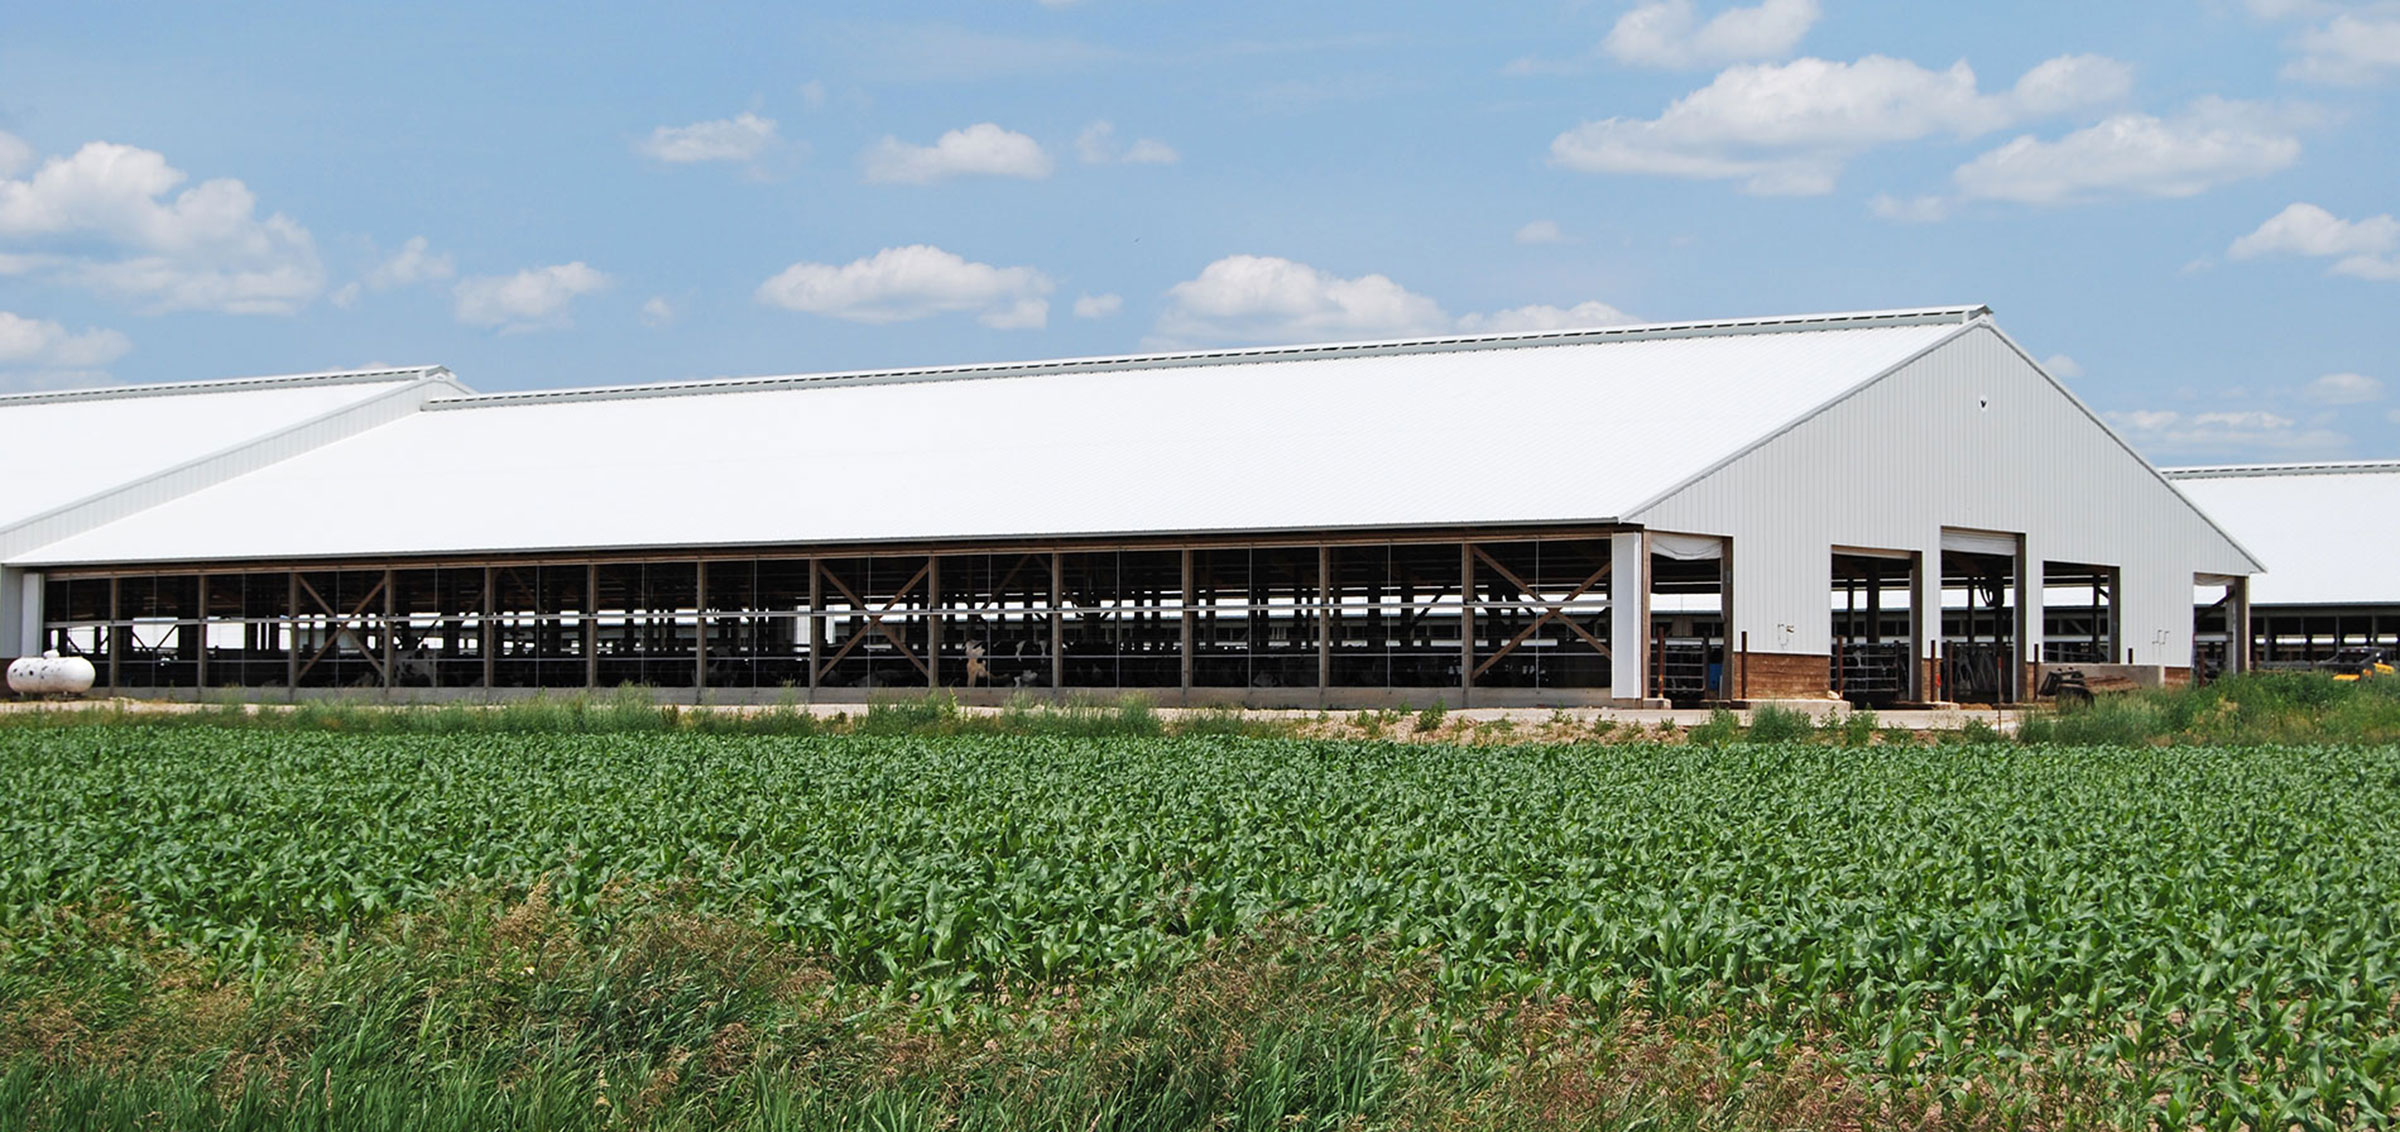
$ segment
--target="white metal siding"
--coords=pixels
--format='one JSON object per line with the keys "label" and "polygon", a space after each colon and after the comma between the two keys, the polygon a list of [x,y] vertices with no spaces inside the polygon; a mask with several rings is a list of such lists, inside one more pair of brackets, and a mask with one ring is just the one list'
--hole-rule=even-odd
{"label": "white metal siding", "polygon": [[1954,339],[1630,519],[1666,529],[1722,533],[1733,537],[1735,633],[1749,632],[1755,650],[1816,654],[1830,652],[1830,553],[1838,545],[1921,551],[1930,571],[1938,561],[1943,526],[2028,534],[2028,558],[2115,565],[2122,570],[2122,637],[2142,663],[2189,663],[2193,573],[2250,574],[2249,558],[1993,329],[1986,325]]}

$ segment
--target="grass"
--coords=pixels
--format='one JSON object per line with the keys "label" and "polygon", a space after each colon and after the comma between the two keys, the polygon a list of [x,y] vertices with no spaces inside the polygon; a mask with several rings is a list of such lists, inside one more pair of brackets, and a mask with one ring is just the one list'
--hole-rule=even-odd
{"label": "grass", "polygon": [[2021,741],[2089,746],[2147,746],[2195,743],[2295,744],[2400,742],[2400,678],[2339,681],[2321,672],[2270,670],[2234,674],[2203,686],[2102,693],[2090,703],[2028,717],[2018,730]]}

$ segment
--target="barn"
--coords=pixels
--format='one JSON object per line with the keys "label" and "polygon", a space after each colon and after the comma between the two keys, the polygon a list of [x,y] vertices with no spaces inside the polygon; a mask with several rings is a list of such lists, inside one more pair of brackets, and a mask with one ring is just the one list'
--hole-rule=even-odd
{"label": "barn", "polygon": [[[2328,660],[2340,649],[2374,646],[2400,651],[2400,530],[2362,517],[2400,515],[2400,461],[2224,465],[2164,469],[2169,479],[2250,548],[2274,564],[2274,573],[2257,579],[2251,592],[2249,654],[2262,665],[2297,666]],[[2210,610],[2202,609],[2200,646],[2203,657],[2227,653],[2232,622]]]}
{"label": "barn", "polygon": [[2122,664],[2154,681],[2186,678],[2195,656],[2195,585],[2239,611],[2260,563],[2017,347],[1983,307],[1951,307],[477,395],[440,367],[0,397],[0,434],[39,489],[0,510],[9,645],[86,654],[109,687],[131,695],[489,697],[638,683],[682,699],[856,701],[889,689],[947,687],[964,700],[1140,689],[1163,702],[1282,706],[1655,704],[1842,697],[1866,704],[2025,700],[2044,661]]}

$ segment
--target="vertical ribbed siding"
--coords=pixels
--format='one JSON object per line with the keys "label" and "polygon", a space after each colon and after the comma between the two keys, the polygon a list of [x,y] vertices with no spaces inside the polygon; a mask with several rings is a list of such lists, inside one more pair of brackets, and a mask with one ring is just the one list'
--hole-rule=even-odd
{"label": "vertical ribbed siding", "polygon": [[1750,632],[1756,649],[1807,653],[1830,651],[1830,554],[1835,545],[1920,551],[1937,563],[1943,526],[2031,533],[2030,548],[2043,559],[2118,566],[2122,572],[2123,639],[2142,663],[2189,663],[2194,572],[2246,573],[2244,556],[2130,453],[1991,329],[1961,336],[1630,519],[1658,528],[1730,535],[1735,541],[1735,592],[1743,596],[1728,635]]}

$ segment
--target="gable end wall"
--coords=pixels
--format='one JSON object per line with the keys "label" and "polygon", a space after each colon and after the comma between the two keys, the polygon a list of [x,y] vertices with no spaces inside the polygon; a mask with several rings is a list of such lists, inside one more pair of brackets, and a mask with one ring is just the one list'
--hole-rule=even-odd
{"label": "gable end wall", "polygon": [[[1957,337],[1630,518],[1656,529],[1731,536],[1734,541],[1734,636],[1748,631],[1753,651],[1823,655],[1831,651],[1830,554],[1836,545],[1922,552],[1930,570],[1937,561],[1943,526],[2024,533],[2028,561],[2084,562],[2120,567],[2122,640],[2143,664],[2189,664],[2194,572],[2248,574],[2252,566],[2243,553],[1991,328],[1985,326]],[[1939,626],[1926,623],[1928,656]]]}

